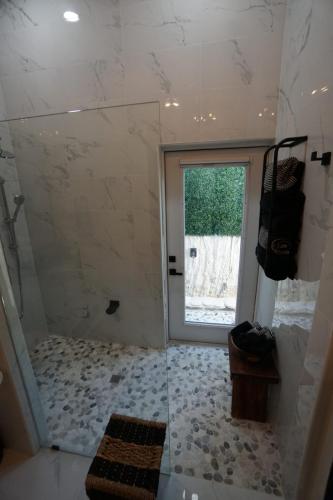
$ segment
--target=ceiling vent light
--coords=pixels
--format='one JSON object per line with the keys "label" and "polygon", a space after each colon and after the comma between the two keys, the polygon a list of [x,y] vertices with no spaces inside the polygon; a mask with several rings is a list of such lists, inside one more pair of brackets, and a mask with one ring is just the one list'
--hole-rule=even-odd
{"label": "ceiling vent light", "polygon": [[63,15],[64,19],[68,22],[78,22],[80,18],[79,19],[79,15],[75,12],[71,11],[65,11]]}

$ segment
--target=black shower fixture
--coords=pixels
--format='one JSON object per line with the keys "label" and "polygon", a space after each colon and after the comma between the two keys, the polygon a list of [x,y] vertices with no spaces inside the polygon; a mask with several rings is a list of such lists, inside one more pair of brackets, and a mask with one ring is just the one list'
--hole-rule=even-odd
{"label": "black shower fixture", "polygon": [[105,312],[106,312],[106,314],[110,315],[114,314],[119,307],[120,303],[120,301],[116,300],[110,300],[109,305]]}

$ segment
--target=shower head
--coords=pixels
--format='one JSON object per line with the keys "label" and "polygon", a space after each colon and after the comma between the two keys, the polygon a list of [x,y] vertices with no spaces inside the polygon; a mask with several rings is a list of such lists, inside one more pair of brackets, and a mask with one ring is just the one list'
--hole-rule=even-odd
{"label": "shower head", "polygon": [[14,198],[14,203],[18,206],[22,205],[24,203],[25,199],[24,195],[20,194],[21,195],[15,195]]}

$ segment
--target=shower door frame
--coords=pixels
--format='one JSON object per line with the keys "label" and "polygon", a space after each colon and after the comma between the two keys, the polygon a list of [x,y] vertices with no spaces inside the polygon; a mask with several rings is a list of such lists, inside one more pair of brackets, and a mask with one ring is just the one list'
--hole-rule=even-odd
{"label": "shower door frame", "polygon": [[0,314],[0,323],[3,315],[8,328],[3,328],[3,332],[1,346],[10,368],[13,381],[17,392],[16,394],[22,414],[21,415],[24,420],[30,443],[30,452],[37,453],[39,447],[48,447],[48,430],[43,408],[41,402],[36,379],[33,370],[15,300],[12,286],[10,280],[2,242],[0,240],[0,291],[2,304]]}
{"label": "shower door frame", "polygon": [[[161,219],[162,263],[163,289],[164,319],[167,340],[173,342],[194,342],[216,344],[216,343],[227,344],[227,340],[226,335],[220,336],[217,341],[216,335],[210,336],[205,340],[198,338],[187,338],[181,339],[181,337],[173,338],[170,332],[169,315],[169,295],[168,272],[169,268],[167,240],[167,219],[166,215],[167,211],[166,198],[166,153],[192,152],[218,150],[239,150],[239,156],[251,155],[251,151],[240,151],[243,150],[256,150],[263,154],[265,149],[274,144],[274,139],[253,139],[255,140],[229,141],[216,141],[207,143],[181,144],[161,144],[159,152],[160,176]],[[253,317],[256,318],[257,300],[258,272],[255,285],[256,287],[254,300]]]}

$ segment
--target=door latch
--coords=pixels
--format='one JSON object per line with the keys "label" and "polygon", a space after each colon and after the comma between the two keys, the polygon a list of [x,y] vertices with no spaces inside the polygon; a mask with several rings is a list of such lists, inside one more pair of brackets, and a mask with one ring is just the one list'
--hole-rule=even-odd
{"label": "door latch", "polygon": [[183,275],[183,273],[181,272],[177,272],[175,268],[171,268],[170,270],[169,268],[169,275],[175,276],[176,275]]}

